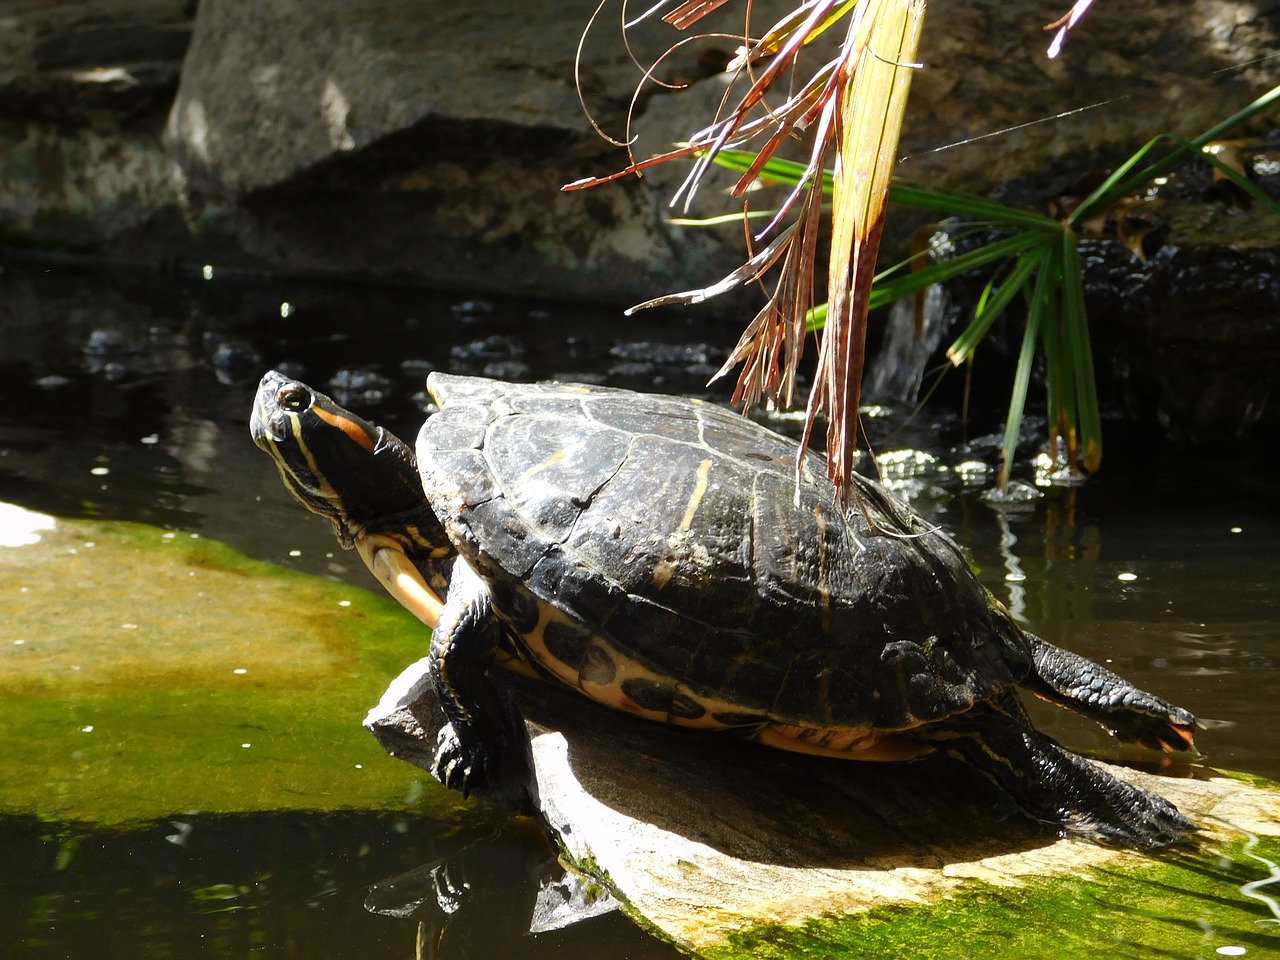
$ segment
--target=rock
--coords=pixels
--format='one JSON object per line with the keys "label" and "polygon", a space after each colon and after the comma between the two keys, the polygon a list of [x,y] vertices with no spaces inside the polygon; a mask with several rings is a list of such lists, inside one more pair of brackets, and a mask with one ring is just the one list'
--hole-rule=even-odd
{"label": "rock", "polygon": [[[1134,425],[1157,425],[1153,432],[1170,440],[1224,448],[1243,446],[1280,428],[1280,406],[1274,402],[1274,373],[1280,357],[1280,216],[1260,202],[1243,200],[1213,181],[1209,165],[1195,161],[1176,167],[1138,197],[1121,200],[1100,234],[1085,232],[1079,246],[1090,340],[1100,402],[1106,418]],[[946,368],[946,350],[970,321],[992,271],[986,270],[949,282],[944,293],[933,287],[923,303],[921,336],[916,336],[916,305],[910,298],[894,304],[863,388],[866,397],[916,403],[926,371]],[[1280,133],[1240,146],[1253,185],[1280,201]],[[982,347],[984,356],[1011,370],[1023,339],[1022,313],[1016,309],[993,326]],[[967,398],[970,411],[1003,411],[1008,402],[1007,380],[994,376],[975,378]],[[971,223],[945,223],[933,241],[950,256],[971,251],[997,235],[974,233]],[[1003,189],[1028,205],[1043,185],[1041,177],[1007,183]],[[952,377],[943,404],[961,405],[959,377]],[[1044,370],[1036,369],[1032,396],[1044,396]],[[1044,441],[1039,429],[1031,440],[1037,449]]]}
{"label": "rock", "polygon": [[[1275,373],[1280,354],[1280,216],[1256,202],[1243,203],[1211,181],[1207,168],[1177,170],[1140,203],[1140,214],[1155,227],[1145,240],[1142,258],[1116,240],[1092,241],[1082,246],[1090,316],[1111,321],[1092,325],[1098,378],[1105,396],[1133,422],[1156,422],[1170,440],[1229,446],[1280,431],[1280,405],[1275,402]],[[1280,136],[1272,135],[1268,149],[1245,150],[1252,181],[1271,196],[1280,200]]]}
{"label": "rock", "polygon": [[[961,898],[994,889],[1015,890],[1061,879],[1068,890],[1097,875],[1134,884],[1127,894],[1141,896],[1144,872],[1160,868],[1160,858],[1077,840],[1058,839],[1015,815],[1010,820],[977,775],[942,760],[899,764],[836,762],[783,754],[733,740],[645,723],[610,713],[546,685],[520,682],[518,699],[529,720],[539,814],[572,865],[610,888],[632,915],[691,953],[719,948],[759,927],[803,930],[820,918],[847,918],[889,908],[904,913],[958,900],[948,911],[964,911]],[[1108,765],[1109,772],[1169,797],[1204,827],[1191,860],[1210,864],[1225,846],[1249,836],[1280,836],[1280,794],[1226,778],[1174,779]],[[421,661],[405,671],[365,723],[390,753],[429,769],[441,718]]]}
{"label": "rock", "polygon": [[[0,726],[9,744],[0,760],[0,814],[121,829],[195,810],[211,815],[279,811],[404,811],[414,771],[389,762],[350,720],[377,693],[407,640],[419,635],[420,625],[389,599],[257,561],[205,536],[138,524],[58,518],[0,502],[0,620],[6,625],[0,651],[0,694],[7,706]],[[420,813],[442,800],[436,815],[454,818],[462,799],[441,789],[411,808]],[[306,765],[297,763],[303,742],[319,745]],[[116,473],[94,477],[95,485],[118,482]],[[50,469],[74,471],[67,460]],[[286,779],[278,771],[296,766]]]}
{"label": "rock", "polygon": [[[198,191],[233,197],[279,185],[336,158],[366,150],[386,138],[432,120],[441,139],[419,159],[427,160],[452,138],[449,126],[460,124],[506,129],[581,131],[584,125],[569,67],[583,23],[574,17],[550,17],[545,10],[512,0],[461,6],[416,3],[411,0],[380,0],[354,5],[334,0],[256,4],[209,0],[200,4],[194,36],[166,132],[174,157]],[[623,91],[622,65],[617,57],[590,64],[594,76],[607,78],[615,98]],[[415,157],[401,156],[412,167]]]}
{"label": "rock", "polygon": [[[509,0],[462,8],[389,0],[355,6],[335,1],[257,6],[208,0],[202,6],[166,131],[166,143],[189,185],[195,209],[211,204],[215,218],[254,259],[297,271],[349,271],[448,286],[581,299],[630,300],[672,282],[701,283],[706,274],[731,269],[735,256],[714,236],[691,237],[666,223],[665,198],[635,180],[595,194],[561,195],[562,184],[625,161],[592,132],[574,87],[573,58],[587,13],[555,15]],[[616,30],[598,29],[585,49],[581,71],[603,123],[618,131],[639,71],[626,54]],[[694,69],[691,56],[679,58],[673,69]]]}
{"label": "rock", "polygon": [[125,120],[157,106],[167,108],[175,89],[183,55],[190,37],[191,23],[188,0],[92,0],[56,3],[23,0],[7,5],[6,18],[0,22],[0,117],[80,123],[109,114],[115,120]]}
{"label": "rock", "polygon": [[12,244],[100,249],[114,238],[141,228],[160,211],[177,211],[180,198],[174,168],[155,135],[156,124],[172,100],[192,24],[185,0],[90,0],[60,3],[28,1],[7,4],[0,26],[0,233]]}
{"label": "rock", "polygon": [[[383,278],[624,303],[715,281],[738,262],[739,231],[673,227],[667,200],[686,173],[682,163],[586,193],[560,194],[562,183],[624,166],[627,156],[592,132],[573,85],[573,59],[589,13],[572,8],[537,9],[509,0],[462,8],[397,1],[251,4],[203,0],[195,16],[182,0],[91,0],[53,5],[27,0],[0,35],[8,66],[0,80],[0,149],[10,154],[0,205],[0,230],[30,242],[168,257],[296,271]],[[1263,67],[1245,66],[1276,51],[1271,33],[1226,0],[1197,4],[1195,17],[1151,0],[1095,6],[1058,61],[1044,58],[1043,5],[1008,3],[935,4],[929,13],[904,143],[904,176],[980,191],[1071,157],[1096,156],[1133,148],[1154,132],[1197,132],[1271,81]],[[723,82],[706,74],[733,52],[730,41],[712,40],[680,49],[662,65],[671,80],[695,80],[693,89],[674,95],[651,84],[625,120],[640,71],[623,48],[616,19],[605,16],[587,36],[580,73],[591,114],[615,137],[635,135],[637,156],[663,150],[708,121],[723,96]],[[638,60],[646,66],[683,35],[652,20],[630,36]],[[728,3],[706,28],[740,30],[741,6]],[[692,213],[718,212],[720,179],[706,189]],[[179,57],[193,29],[177,94],[163,119]],[[936,153],[931,149],[1006,128],[1017,131]],[[789,5],[772,0],[753,9],[757,26]],[[1109,105],[1049,123],[1036,120],[1103,100]],[[170,157],[160,149],[161,122]]]}
{"label": "rock", "polygon": [[1095,157],[1123,158],[1157,135],[1168,132],[1188,138],[1211,127],[1273,86],[1276,78],[1265,60],[1276,51],[1277,37],[1266,16],[1251,16],[1234,3],[1211,0],[1188,7],[1146,0],[1123,4],[1096,2],[1073,33],[1059,59],[1047,59],[1044,23],[1066,12],[1070,4],[1005,3],[998,0],[930,4],[923,32],[920,59],[924,66],[913,80],[909,113],[903,131],[898,174],[929,185],[943,184],[983,194],[1008,181],[1062,165],[1068,158]]}

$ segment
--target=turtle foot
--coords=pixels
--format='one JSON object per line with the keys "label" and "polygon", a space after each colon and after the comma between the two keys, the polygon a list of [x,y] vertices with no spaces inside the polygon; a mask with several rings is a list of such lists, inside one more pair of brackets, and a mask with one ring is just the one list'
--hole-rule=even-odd
{"label": "turtle foot", "polygon": [[513,809],[519,813],[530,813],[534,806],[531,796],[527,736],[523,738],[523,750],[519,742],[494,749],[460,739],[451,723],[445,723],[438,732],[435,752],[430,771],[440,783],[467,796],[474,794],[494,803]]}
{"label": "turtle foot", "polygon": [[1021,719],[984,704],[964,716],[930,727],[935,746],[950,757],[966,762],[990,780],[1029,817],[1057,829],[1061,835],[1072,835],[1144,850],[1156,850],[1178,842],[1199,828],[1165,798],[1122,780],[1029,727]]}
{"label": "turtle foot", "polygon": [[437,780],[448,788],[462,792],[466,796],[470,794],[472,787],[478,784],[482,785],[482,777],[477,780],[476,771],[483,768],[483,757],[477,757],[465,749],[450,723],[445,723],[438,732],[435,755],[430,771]]}
{"label": "turtle foot", "polygon": [[[1180,812],[1176,806],[1161,796],[1123,782],[1093,766],[1093,771],[1100,775],[1093,784],[1100,799],[1091,810],[1065,809],[1061,811],[1062,833],[1086,836],[1103,842],[1147,850],[1157,850],[1174,844],[1198,830],[1197,826]],[[1096,809],[1099,801],[1104,810]]]}

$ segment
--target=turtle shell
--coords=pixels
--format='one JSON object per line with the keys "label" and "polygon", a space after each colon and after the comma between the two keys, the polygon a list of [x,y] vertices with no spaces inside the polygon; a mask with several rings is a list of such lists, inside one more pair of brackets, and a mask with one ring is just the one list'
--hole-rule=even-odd
{"label": "turtle shell", "polygon": [[735,413],[701,401],[579,385],[521,385],[434,373],[428,385],[443,409],[420,430],[416,449],[427,498],[461,555],[487,583],[497,614],[543,669],[600,701],[659,719],[700,726],[788,725],[821,733],[837,749],[855,749],[859,732],[902,730],[957,714],[1021,681],[1031,668],[1027,641],[977,579],[954,543],[873,482],[858,478],[851,507],[843,510],[818,458],[810,457],[796,486],[797,444]]}

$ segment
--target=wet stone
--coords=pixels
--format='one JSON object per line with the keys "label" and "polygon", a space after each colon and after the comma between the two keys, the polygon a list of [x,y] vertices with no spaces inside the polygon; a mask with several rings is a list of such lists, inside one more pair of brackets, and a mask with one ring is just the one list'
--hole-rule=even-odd
{"label": "wet stone", "polygon": [[221,342],[212,355],[210,361],[220,382],[228,385],[252,383],[261,375],[263,363],[260,353],[247,341],[239,340],[229,340]]}
{"label": "wet stone", "polygon": [[427,376],[436,369],[435,364],[428,360],[421,358],[408,358],[400,362],[399,367],[401,374],[415,381],[425,382]]}
{"label": "wet stone", "polygon": [[134,331],[118,327],[107,327],[93,330],[86,339],[83,350],[86,355],[100,357],[117,357],[141,353],[143,349],[143,339]]}
{"label": "wet stone", "polygon": [[[867,945],[866,911],[886,907],[901,943],[923,934],[948,943],[966,935],[955,923],[958,909],[980,926],[1015,911],[1014,927],[1032,917],[1055,928],[1046,936],[1070,941],[1077,924],[1087,944],[1107,942],[1119,914],[1097,918],[1096,903],[1128,901],[1154,885],[1159,890],[1159,914],[1174,917],[1171,895],[1202,911],[1208,901],[1231,908],[1216,920],[1226,942],[1255,907],[1218,878],[1245,869],[1238,845],[1247,835],[1272,857],[1280,793],[1224,779],[1173,779],[1107,766],[1114,776],[1167,795],[1203,826],[1200,844],[1167,861],[1108,845],[1056,838],[991,801],[980,776],[938,755],[907,764],[837,762],[789,754],[728,738],[691,733],[621,715],[551,685],[512,677],[510,684],[529,728],[532,789],[542,819],[571,863],[625,901],[633,911],[693,956],[747,956],[741,944],[792,944],[804,934],[813,954],[864,955]],[[440,714],[419,662],[398,679],[365,723],[392,754],[430,768]],[[1037,949],[1033,955],[1092,955],[1087,951]],[[1171,927],[1148,930],[1154,942],[1168,942]],[[1207,898],[1194,879],[1208,876],[1216,892]],[[986,915],[980,899],[993,889],[1000,891]],[[623,688],[645,700],[634,677]],[[1064,898],[1023,903],[1028,894]],[[1196,927],[1186,938],[1202,944],[1204,932]],[[1177,878],[1152,871],[1183,871]],[[821,922],[844,924],[829,931]]]}
{"label": "wet stone", "polygon": [[327,385],[331,396],[341,405],[355,409],[381,406],[390,392],[392,384],[390,379],[376,371],[366,368],[342,368],[336,372]]}
{"label": "wet stone", "polygon": [[494,306],[491,302],[480,299],[473,299],[464,301],[451,305],[450,312],[456,317],[464,319],[490,315],[494,312]]}
{"label": "wet stone", "polygon": [[531,365],[519,360],[504,360],[485,364],[481,371],[482,376],[511,381],[518,381],[530,379],[533,375]]}
{"label": "wet stone", "polygon": [[464,365],[478,365],[483,363],[522,357],[526,351],[523,344],[515,338],[503,335],[495,335],[454,346],[450,352],[451,361]]}
{"label": "wet stone", "polygon": [[608,378],[615,380],[623,380],[649,378],[656,372],[656,365],[646,362],[625,362],[611,366],[608,371]]}
{"label": "wet stone", "polygon": [[718,355],[720,351],[704,343],[678,344],[644,341],[617,343],[609,350],[610,356],[629,363],[639,363],[669,366],[682,366],[703,365],[709,363],[712,357]]}

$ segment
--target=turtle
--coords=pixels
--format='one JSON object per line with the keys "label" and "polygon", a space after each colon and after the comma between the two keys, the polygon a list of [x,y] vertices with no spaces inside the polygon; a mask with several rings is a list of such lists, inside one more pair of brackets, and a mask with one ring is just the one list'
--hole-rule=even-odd
{"label": "turtle", "polygon": [[1119,738],[1161,751],[1192,751],[1198,722],[1192,713],[1138,688],[1107,668],[1025,631],[979,579],[954,540],[871,479],[855,474],[848,499],[837,494],[819,457],[748,417],[709,401],[569,383],[521,384],[435,372],[426,383],[440,410],[427,418],[413,447],[301,382],[271,370],[261,379],[250,423],[253,440],[274,459],[286,487],[305,507],[331,521],[340,544],[358,550],[369,569],[399,601],[430,627],[429,674],[445,716],[433,774],[463,792],[484,788],[528,803],[527,734],[518,707],[494,666],[527,672],[579,692],[599,704],[658,722],[738,735],[771,747],[844,759],[904,762],[936,752],[971,764],[1032,819],[1072,834],[1149,850],[1172,844],[1197,828],[1170,801],[1111,775],[1032,727],[1019,688],[1091,718]]}

